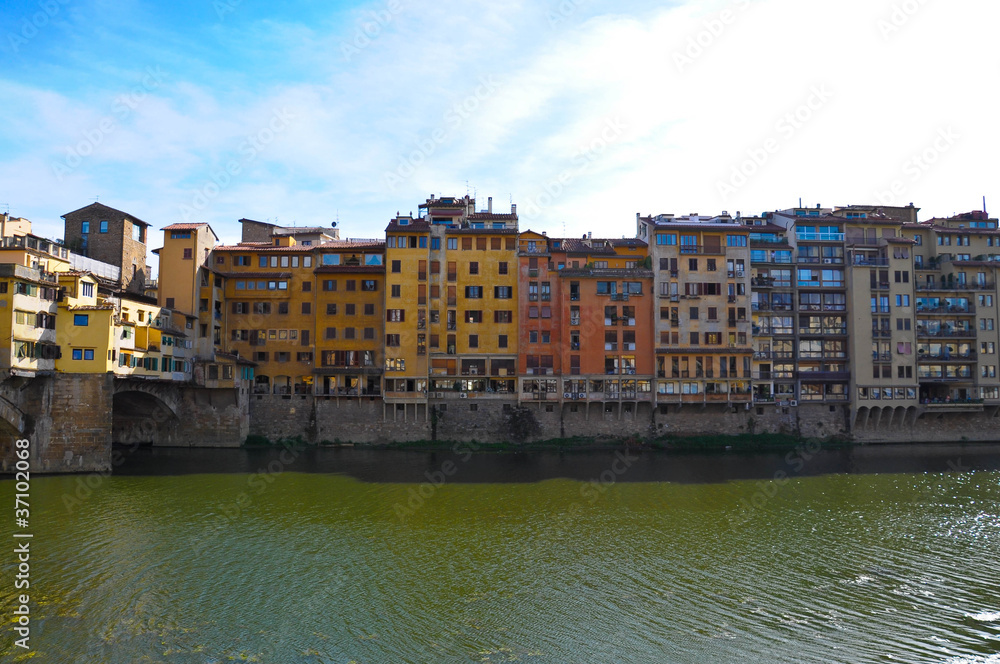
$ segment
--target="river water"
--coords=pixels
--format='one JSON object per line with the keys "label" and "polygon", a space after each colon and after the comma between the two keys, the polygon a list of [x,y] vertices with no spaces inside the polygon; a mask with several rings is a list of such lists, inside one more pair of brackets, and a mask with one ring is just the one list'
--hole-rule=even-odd
{"label": "river water", "polygon": [[[464,449],[431,453],[360,450],[139,450],[120,461],[112,477],[31,477],[31,653],[13,647],[10,629],[15,555],[0,554],[3,571],[3,662],[169,663],[594,662],[867,662],[1000,663],[1000,447],[957,445],[869,447],[813,453],[686,455],[620,452],[472,453]],[[0,481],[2,504],[13,505],[13,482]]]}

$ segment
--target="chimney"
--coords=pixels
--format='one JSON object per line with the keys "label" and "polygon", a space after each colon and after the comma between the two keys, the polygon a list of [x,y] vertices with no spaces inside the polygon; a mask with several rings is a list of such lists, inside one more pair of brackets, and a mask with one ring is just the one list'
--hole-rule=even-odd
{"label": "chimney", "polygon": [[516,204],[511,204],[511,213],[512,215],[516,215]]}
{"label": "chimney", "polygon": [[592,232],[588,232],[587,237],[588,240],[592,239]]}
{"label": "chimney", "polygon": [[488,197],[488,206],[487,211],[488,213],[492,213],[492,197]]}

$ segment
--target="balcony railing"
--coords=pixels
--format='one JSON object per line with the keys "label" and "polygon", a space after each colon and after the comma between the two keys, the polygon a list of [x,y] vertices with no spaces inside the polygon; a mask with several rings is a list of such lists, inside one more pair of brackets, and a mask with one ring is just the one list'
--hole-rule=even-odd
{"label": "balcony railing", "polygon": [[940,283],[918,283],[916,287],[917,291],[952,291],[975,290],[991,290],[995,289],[995,283],[989,282],[967,282],[963,283],[945,282]]}
{"label": "balcony railing", "polygon": [[969,315],[977,313],[974,305],[944,305],[936,307],[927,307],[923,306],[918,303],[916,309],[917,314],[956,314]]}
{"label": "balcony railing", "polygon": [[796,231],[797,240],[802,241],[829,241],[840,242],[844,241],[845,233]]}
{"label": "balcony railing", "polygon": [[885,267],[889,265],[888,258],[878,257],[870,257],[855,255],[853,265],[860,266]]}
{"label": "balcony railing", "polygon": [[977,335],[976,331],[971,329],[943,330],[930,331],[925,328],[918,326],[916,331],[917,337],[938,338],[975,338]]}

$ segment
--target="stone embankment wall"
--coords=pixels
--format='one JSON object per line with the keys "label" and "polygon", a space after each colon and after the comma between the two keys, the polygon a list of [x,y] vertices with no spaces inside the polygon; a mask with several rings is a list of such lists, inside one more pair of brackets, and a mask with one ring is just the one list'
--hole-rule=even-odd
{"label": "stone embankment wall", "polygon": [[577,437],[594,438],[613,438],[708,435],[731,435],[774,432],[813,438],[848,438],[848,417],[845,406],[753,407],[706,404],[669,405],[664,411],[649,404],[612,404],[577,402],[530,403],[519,406],[511,401],[454,399],[437,400],[429,406],[409,404],[384,404],[378,399],[318,398],[300,395],[251,395],[250,400],[250,433],[273,441],[297,438],[309,443],[331,442],[380,443],[432,440],[503,442],[522,439],[532,441]]}
{"label": "stone embankment wall", "polygon": [[111,470],[112,378],[110,374],[80,374],[29,378],[8,377],[0,386],[0,396],[23,415],[22,429],[18,430],[8,422],[4,423],[5,429],[0,438],[0,470],[11,473],[14,462],[14,440],[26,438],[31,441],[31,471],[36,472],[86,472]]}

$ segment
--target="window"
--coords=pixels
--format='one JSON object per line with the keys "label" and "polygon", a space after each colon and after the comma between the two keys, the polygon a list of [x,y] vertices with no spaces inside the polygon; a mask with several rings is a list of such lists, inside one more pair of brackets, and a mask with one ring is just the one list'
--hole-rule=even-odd
{"label": "window", "polygon": [[508,263],[504,261],[498,263],[498,274],[503,275],[508,275]]}
{"label": "window", "polygon": [[457,238],[447,238],[447,250],[457,250],[458,246],[457,242]]}
{"label": "window", "polygon": [[345,304],[345,315],[352,316],[356,315],[356,305],[352,303]]}
{"label": "window", "polygon": [[511,286],[496,286],[494,289],[494,295],[495,299],[512,299],[512,290],[513,290]]}
{"label": "window", "polygon": [[307,302],[303,302],[301,305],[301,310],[302,314],[307,315],[311,314],[311,303]]}
{"label": "window", "polygon": [[439,238],[433,237],[435,238],[431,238],[431,249],[434,250],[440,250],[441,245],[440,238]]}
{"label": "window", "polygon": [[479,339],[478,335],[473,334],[469,335],[469,339],[468,344],[469,348],[478,348],[479,344]]}
{"label": "window", "polygon": [[479,262],[469,262],[469,275],[479,275]]}
{"label": "window", "polygon": [[405,310],[401,309],[386,309],[386,322],[405,322]]}
{"label": "window", "polygon": [[346,280],[345,282],[346,286],[345,286],[347,291],[351,292],[352,291],[356,291],[356,281],[354,280]]}
{"label": "window", "polygon": [[74,314],[74,326],[89,326],[89,314]]}
{"label": "window", "polygon": [[465,286],[465,297],[469,299],[482,299],[482,286]]}
{"label": "window", "polygon": [[508,335],[498,335],[498,348],[508,348]]}
{"label": "window", "polygon": [[92,297],[94,294],[94,284],[85,282],[81,282],[81,295],[85,297]]}
{"label": "window", "polygon": [[377,291],[377,280],[361,280],[361,290],[367,292],[373,292]]}
{"label": "window", "polygon": [[100,233],[107,233],[108,231],[108,226],[109,222],[106,220],[102,220],[99,227],[100,229]]}
{"label": "window", "polygon": [[192,252],[194,251],[190,248],[184,248],[183,251],[183,259],[186,260],[192,260],[193,256]]}
{"label": "window", "polygon": [[392,260],[391,263],[391,273],[401,273],[401,260]]}

